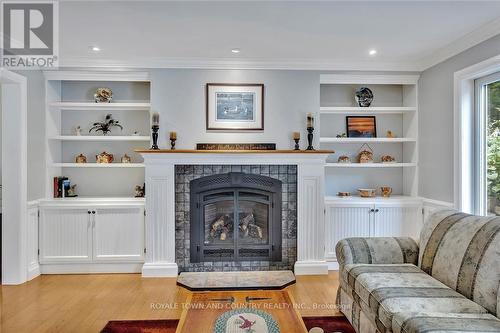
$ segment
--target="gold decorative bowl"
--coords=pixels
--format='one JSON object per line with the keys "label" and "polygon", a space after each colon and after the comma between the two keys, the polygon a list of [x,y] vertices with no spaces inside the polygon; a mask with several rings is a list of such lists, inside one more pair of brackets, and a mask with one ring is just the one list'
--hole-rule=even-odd
{"label": "gold decorative bowl", "polygon": [[374,189],[358,189],[358,192],[360,196],[364,198],[373,197],[375,196],[376,190]]}

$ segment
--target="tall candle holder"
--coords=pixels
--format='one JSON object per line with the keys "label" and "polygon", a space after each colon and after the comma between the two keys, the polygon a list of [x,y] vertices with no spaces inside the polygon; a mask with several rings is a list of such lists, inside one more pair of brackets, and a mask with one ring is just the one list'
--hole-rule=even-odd
{"label": "tall candle holder", "polygon": [[315,150],[313,146],[313,135],[314,127],[307,127],[308,135],[307,134],[308,144],[308,148],[307,146],[306,150]]}
{"label": "tall candle holder", "polygon": [[159,114],[158,112],[154,112],[152,115],[152,122],[151,120],[152,126],[152,145],[151,149],[153,150],[157,150],[159,149],[158,144],[158,140],[159,120]]}
{"label": "tall candle holder", "polygon": [[312,113],[308,113],[307,116],[307,125],[306,125],[308,133],[307,137],[308,141],[308,147],[305,149],[308,150],[315,150],[313,146],[313,141],[314,121],[314,116]]}
{"label": "tall candle holder", "polygon": [[152,125],[152,141],[153,141],[151,149],[154,150],[159,150],[158,143],[158,134],[159,126],[157,125]]}

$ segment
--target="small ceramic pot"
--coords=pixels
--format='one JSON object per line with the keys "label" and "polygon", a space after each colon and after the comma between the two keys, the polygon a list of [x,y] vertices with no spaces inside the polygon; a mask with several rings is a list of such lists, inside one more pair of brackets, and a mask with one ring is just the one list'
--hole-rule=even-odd
{"label": "small ceramic pot", "polygon": [[130,156],[129,156],[126,154],[124,154],[121,159],[121,163],[131,163],[131,159]]}
{"label": "small ceramic pot", "polygon": [[113,154],[110,154],[104,151],[104,152],[100,153],[102,154],[96,155],[96,163],[112,163],[114,159]]}
{"label": "small ceramic pot", "polygon": [[82,163],[80,164],[87,163],[87,159],[85,155],[81,154],[80,153],[77,157],[76,155],[75,162],[78,163]]}
{"label": "small ceramic pot", "polygon": [[381,195],[384,197],[390,197],[392,193],[392,188],[388,186],[383,186],[379,189],[381,190]]}

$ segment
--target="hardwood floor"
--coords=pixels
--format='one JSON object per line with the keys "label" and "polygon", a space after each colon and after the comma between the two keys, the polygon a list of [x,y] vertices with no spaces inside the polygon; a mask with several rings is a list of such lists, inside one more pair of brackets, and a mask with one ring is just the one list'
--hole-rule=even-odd
{"label": "hardwood floor", "polygon": [[[182,312],[182,306],[190,292],[183,288],[176,286],[176,278],[143,278],[138,274],[104,274],[100,275],[45,275],[19,286],[1,286],[0,319],[2,333],[47,332],[99,332],[109,320],[168,319],[179,319]],[[338,272],[332,272],[327,276],[297,276],[297,283],[287,288],[290,292],[298,305],[298,310],[302,316],[323,316],[341,314],[334,308],[336,292],[338,285]]]}

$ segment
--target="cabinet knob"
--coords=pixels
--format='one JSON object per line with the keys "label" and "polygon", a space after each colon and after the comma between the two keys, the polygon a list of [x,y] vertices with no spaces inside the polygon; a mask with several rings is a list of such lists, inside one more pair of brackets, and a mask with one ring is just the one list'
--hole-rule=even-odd
{"label": "cabinet knob", "polygon": [[374,209],[370,209],[370,212],[374,212],[375,210]]}
{"label": "cabinet knob", "polygon": [[376,214],[378,211],[379,213],[379,209],[375,209]]}
{"label": "cabinet knob", "polygon": [[97,213],[95,211],[91,211],[93,212],[91,213],[95,215]]}
{"label": "cabinet knob", "polygon": [[88,214],[91,214],[91,211],[89,209]]}

